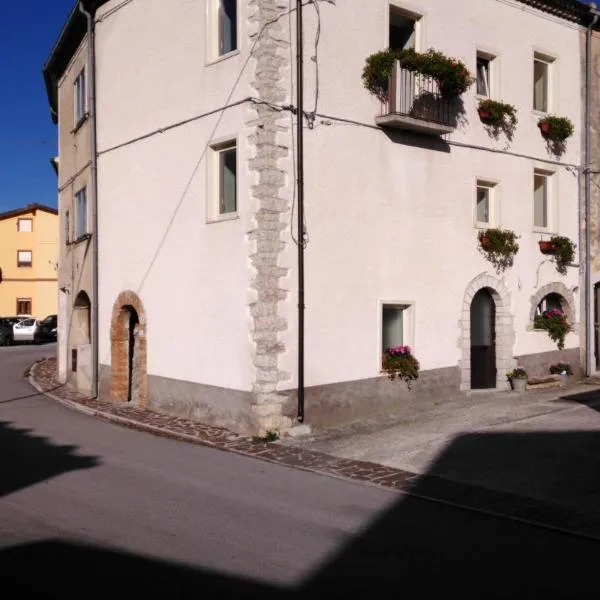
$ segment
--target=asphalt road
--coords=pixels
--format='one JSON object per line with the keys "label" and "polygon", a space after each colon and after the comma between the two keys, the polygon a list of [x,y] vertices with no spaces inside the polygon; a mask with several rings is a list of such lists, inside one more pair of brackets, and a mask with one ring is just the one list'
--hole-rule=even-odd
{"label": "asphalt road", "polygon": [[426,598],[457,591],[464,597],[511,598],[574,598],[595,591],[599,546],[596,542],[389,492],[122,428],[70,410],[36,394],[21,374],[36,357],[55,351],[53,346],[0,348],[0,582],[3,590],[28,597],[33,593],[48,598],[80,597],[94,592],[119,597],[132,594],[214,597],[349,597],[410,592],[412,597]]}

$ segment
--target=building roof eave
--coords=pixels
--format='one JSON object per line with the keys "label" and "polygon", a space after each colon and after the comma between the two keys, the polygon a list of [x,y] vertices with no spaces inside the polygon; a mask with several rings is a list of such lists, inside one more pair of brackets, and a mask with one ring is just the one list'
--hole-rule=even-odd
{"label": "building roof eave", "polygon": [[[85,17],[78,8],[81,2],[77,1],[70,13],[57,40],[54,45],[42,71],[52,119],[55,125],[58,121],[58,82],[87,32],[87,25]],[[80,0],[86,10],[93,13],[109,0]]]}
{"label": "building roof eave", "polygon": [[58,210],[49,206],[37,203],[33,203],[23,207],[3,212],[0,213],[0,220],[4,220],[20,216],[25,214],[34,213],[38,210],[56,215],[58,214]]}
{"label": "building roof eave", "polygon": [[588,25],[591,20],[593,7],[578,0],[518,0],[519,2],[566,20],[578,23],[582,25]]}

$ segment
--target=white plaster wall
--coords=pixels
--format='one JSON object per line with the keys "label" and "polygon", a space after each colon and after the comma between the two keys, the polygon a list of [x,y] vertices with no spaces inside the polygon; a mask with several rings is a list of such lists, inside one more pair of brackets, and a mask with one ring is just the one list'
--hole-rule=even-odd
{"label": "white plaster wall", "polygon": [[[466,286],[476,275],[494,268],[479,254],[473,217],[476,178],[498,181],[499,227],[512,229],[522,237],[515,265],[502,276],[510,292],[515,328],[514,356],[557,349],[545,333],[530,331],[530,299],[542,285],[559,280],[572,290],[578,285],[577,269],[569,269],[567,276],[560,276],[538,249],[539,233],[533,233],[533,168],[541,167],[555,171],[557,213],[554,231],[578,243],[578,177],[564,165],[579,164],[580,109],[581,93],[579,40],[577,27],[508,0],[412,0],[397,4],[423,15],[420,50],[433,47],[465,61],[474,72],[477,48],[499,55],[499,98],[518,107],[519,123],[513,143],[489,138],[478,118],[474,86],[464,95],[467,123],[445,138],[449,145],[436,151],[430,138],[422,138],[421,147],[372,127],[380,104],[363,89],[360,77],[366,56],[387,46],[387,2],[358,1],[321,5],[319,113],[364,123],[363,127],[317,117],[315,129],[305,132],[306,206],[310,242],[306,251],[306,384],[314,385],[373,377],[379,373],[380,340],[379,308],[381,300],[414,301],[414,347],[423,369],[456,366],[460,358],[459,323]],[[552,165],[536,124],[539,117],[531,110],[533,49],[556,55],[555,113],[572,119],[577,129],[559,163]],[[289,281],[292,293],[284,308],[292,327],[286,336],[292,343],[281,367],[295,374],[288,387],[296,386],[296,269],[291,270]],[[315,30],[314,11],[306,9],[306,110],[313,107],[312,41]],[[504,154],[457,146],[451,142],[508,151]],[[570,334],[565,347],[577,347],[578,337]],[[290,245],[286,259],[294,268],[295,253]],[[574,310],[578,314],[577,289]]]}
{"label": "white plaster wall", "polygon": [[[159,128],[222,107],[231,95],[231,102],[250,95],[248,70],[239,78],[243,53],[205,67],[204,2],[149,0],[129,4],[111,15],[115,2],[107,3],[102,12],[110,15],[98,24],[98,89],[100,296],[100,363],[110,365],[110,321],[113,304],[121,290],[132,290],[140,296],[147,314],[148,374],[238,389],[250,390],[252,370],[247,291],[250,279],[246,233],[251,227],[252,210],[248,202],[250,181],[247,167],[246,122],[252,114],[247,104],[194,121],[115,150],[109,149]],[[207,142],[231,138],[238,138],[239,219],[216,223],[206,223],[207,170],[206,155]],[[244,25],[239,35],[244,47]]]}
{"label": "white plaster wall", "polygon": [[[517,105],[520,122],[512,145],[489,139],[478,119],[473,87],[464,97],[468,122],[448,138],[446,148],[431,150],[429,137],[420,146],[403,143],[373,125],[380,104],[363,89],[360,77],[366,56],[386,46],[388,1],[340,0],[334,5],[320,3],[321,16],[319,113],[364,123],[366,127],[317,118],[314,130],[306,130],[306,209],[310,241],[306,253],[306,384],[312,385],[372,377],[379,373],[379,307],[382,299],[415,302],[415,350],[424,369],[455,366],[459,359],[459,322],[466,286],[476,275],[493,269],[478,253],[473,218],[474,187],[477,176],[499,181],[500,226],[511,228],[522,236],[515,266],[503,276],[510,291],[516,330],[515,355],[555,349],[545,334],[528,331],[529,299],[541,285],[562,280],[570,289],[578,284],[573,270],[564,278],[542,259],[532,227],[532,175],[535,162],[549,159],[530,106],[533,49],[557,55],[556,112],[572,119],[578,127],[561,162],[579,164],[580,81],[578,32],[574,26],[507,0],[412,0],[398,4],[424,15],[420,48],[434,47],[462,59],[474,70],[477,47],[499,56],[500,99]],[[250,108],[242,106],[195,122],[101,155],[99,167],[101,363],[110,363],[109,328],[112,303],[124,288],[138,292],[148,314],[148,373],[240,389],[250,389],[252,377],[248,286],[252,276],[246,232],[253,227],[248,187],[253,184],[245,165],[253,150],[245,146]],[[133,2],[111,14],[118,0],[103,6],[98,30],[98,139],[101,152],[150,132],[251,95],[251,67],[242,72],[249,45],[245,12],[239,26],[241,53],[206,66],[205,3],[181,0]],[[238,135],[239,220],[207,225],[205,221],[206,163],[200,160],[207,141]],[[279,307],[290,328],[280,336],[287,349],[279,366],[294,375],[282,388],[296,386],[296,252],[287,230],[280,265],[291,269],[284,283],[291,294]],[[577,180],[564,166],[556,165],[559,233],[577,240]],[[313,7],[306,6],[306,110],[312,110],[314,94],[313,46],[316,14]],[[534,159],[459,147],[451,142],[508,150]],[[289,168],[287,198],[291,200],[293,176]],[[576,336],[569,336],[567,347],[578,345]],[[289,143],[287,132],[281,132],[282,143]]]}

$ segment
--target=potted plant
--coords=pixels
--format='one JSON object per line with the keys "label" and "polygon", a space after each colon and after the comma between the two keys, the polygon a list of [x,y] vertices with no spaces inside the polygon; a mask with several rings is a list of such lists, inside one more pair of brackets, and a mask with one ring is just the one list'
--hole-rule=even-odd
{"label": "potted plant", "polygon": [[398,59],[398,52],[390,48],[373,54],[368,57],[362,74],[363,83],[365,88],[374,95],[382,102],[386,101],[388,97],[389,78],[391,77],[395,63]]}
{"label": "potted plant", "polygon": [[512,139],[517,123],[516,108],[510,104],[504,103],[490,99],[481,99],[478,106],[478,111],[481,121],[486,125],[490,127],[497,132],[501,130],[505,132],[508,137]]}
{"label": "potted plant", "polygon": [[559,309],[551,309],[543,312],[542,315],[537,315],[534,319],[534,328],[539,329],[546,330],[550,338],[556,343],[559,350],[564,349],[564,341],[567,334],[571,331],[571,327],[567,320],[567,318],[563,311]]}
{"label": "potted plant", "polygon": [[551,141],[563,143],[574,133],[574,125],[567,117],[560,117],[553,115],[548,115],[539,119],[538,126],[543,137]]}
{"label": "potted plant", "polygon": [[563,385],[567,385],[569,376],[572,375],[572,370],[569,363],[560,362],[555,364],[550,365],[549,370],[550,374],[556,374],[560,375]]}
{"label": "potted plant", "polygon": [[553,246],[553,253],[555,257],[556,266],[557,270],[560,274],[565,275],[567,271],[568,266],[573,263],[576,245],[567,237],[563,236],[552,236],[550,240]]}
{"label": "potted plant", "polygon": [[481,231],[478,236],[481,251],[489,262],[493,264],[498,272],[501,272],[513,265],[514,257],[520,248],[517,242],[518,236],[512,231],[492,228]]}
{"label": "potted plant", "polygon": [[539,244],[540,251],[542,254],[551,255],[555,254],[555,247],[552,241],[550,240],[541,240],[537,243]]}
{"label": "potted plant", "polygon": [[522,392],[526,390],[528,376],[527,372],[522,368],[518,367],[506,373],[509,382],[510,380],[511,388],[515,391]]}
{"label": "potted plant", "polygon": [[397,51],[389,49],[372,54],[368,57],[362,74],[363,83],[366,89],[383,101],[387,100],[389,78],[392,74],[395,61],[399,60],[403,68],[432,78],[437,81],[442,95],[448,97],[456,96],[462,94],[472,85],[475,80],[463,62],[453,58],[448,57],[442,53],[431,48],[423,53],[419,53],[412,49]]}
{"label": "potted plant", "polygon": [[400,345],[387,348],[384,353],[382,363],[382,368],[388,375],[391,380],[398,378],[406,382],[410,390],[412,382],[418,380],[420,366],[418,361],[413,355],[410,346],[406,345]]}

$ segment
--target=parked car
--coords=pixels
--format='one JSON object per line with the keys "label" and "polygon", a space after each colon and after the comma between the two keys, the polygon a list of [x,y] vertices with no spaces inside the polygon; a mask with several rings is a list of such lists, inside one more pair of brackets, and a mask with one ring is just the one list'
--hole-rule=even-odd
{"label": "parked car", "polygon": [[57,315],[48,315],[39,323],[39,327],[37,333],[37,341],[56,341],[57,337]]}
{"label": "parked car", "polygon": [[38,336],[39,322],[37,319],[29,318],[18,322],[13,325],[13,338],[15,342],[30,341],[38,343]]}
{"label": "parked car", "polygon": [[6,319],[0,317],[0,346],[8,346],[13,344],[13,323]]}

